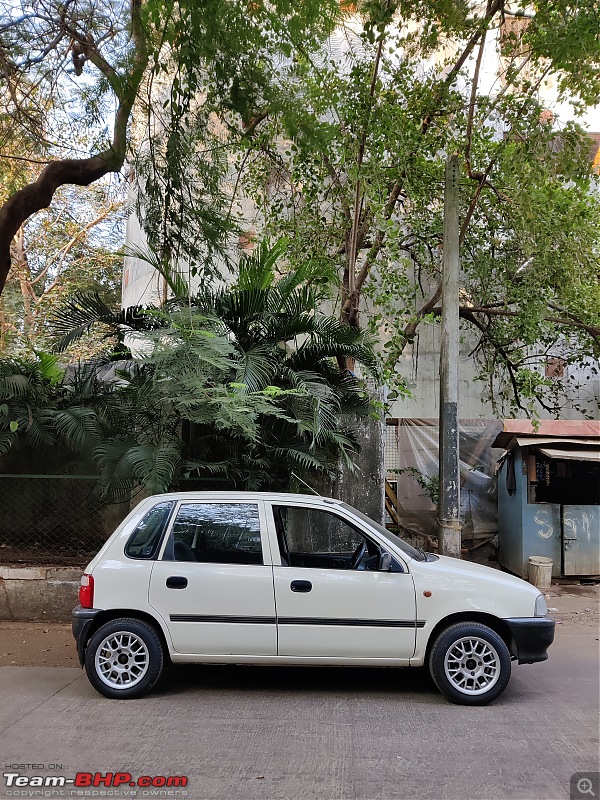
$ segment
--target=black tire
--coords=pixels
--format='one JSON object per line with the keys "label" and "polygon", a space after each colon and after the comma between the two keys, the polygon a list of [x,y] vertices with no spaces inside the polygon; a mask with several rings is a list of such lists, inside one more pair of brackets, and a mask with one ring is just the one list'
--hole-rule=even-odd
{"label": "black tire", "polygon": [[86,649],[85,660],[85,669],[90,682],[98,692],[109,698],[133,699],[141,697],[152,689],[163,673],[165,657],[161,641],[157,632],[150,624],[135,618],[119,618],[105,623],[92,636]]}
{"label": "black tire", "polygon": [[511,659],[509,651],[503,639],[492,629],[480,623],[474,622],[466,622],[452,625],[440,633],[434,643],[430,653],[429,662],[430,673],[438,689],[452,702],[464,705],[485,705],[499,697],[507,686],[511,673]]}

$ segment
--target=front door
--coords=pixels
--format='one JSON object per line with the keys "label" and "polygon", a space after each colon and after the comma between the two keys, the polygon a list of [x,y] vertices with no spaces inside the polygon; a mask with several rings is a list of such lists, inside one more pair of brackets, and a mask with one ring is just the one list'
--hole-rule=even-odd
{"label": "front door", "polygon": [[317,508],[272,504],[282,564],[273,568],[278,621],[279,655],[321,658],[351,659],[387,658],[408,659],[414,654],[416,627],[415,591],[412,576],[406,571],[378,571],[382,548],[357,528],[337,514]]}
{"label": "front door", "polygon": [[179,653],[205,655],[276,655],[277,643],[273,581],[268,546],[264,537],[264,510],[262,502],[206,502],[180,502],[161,560],[155,562],[150,580],[149,601],[167,623],[175,651]]}

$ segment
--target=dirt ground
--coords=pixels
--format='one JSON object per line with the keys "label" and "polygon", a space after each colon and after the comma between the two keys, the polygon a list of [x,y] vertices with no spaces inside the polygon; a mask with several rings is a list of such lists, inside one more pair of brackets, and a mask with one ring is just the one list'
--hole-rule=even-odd
{"label": "dirt ground", "polygon": [[[27,622],[6,622],[0,622],[0,666],[49,666],[58,667],[79,666],[70,624],[54,624]],[[599,608],[600,586],[567,586],[553,585],[546,595],[550,615],[556,619],[558,625],[586,627],[600,640],[600,623]]]}
{"label": "dirt ground", "polygon": [[70,624],[56,624],[25,622],[13,622],[1,621],[0,626],[0,666],[45,666],[62,667],[79,666],[75,644]]}

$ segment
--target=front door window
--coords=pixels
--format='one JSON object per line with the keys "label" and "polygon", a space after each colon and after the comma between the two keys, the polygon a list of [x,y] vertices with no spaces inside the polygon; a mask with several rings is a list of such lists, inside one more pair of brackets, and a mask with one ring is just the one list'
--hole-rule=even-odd
{"label": "front door window", "polygon": [[322,510],[300,507],[278,505],[273,507],[275,523],[277,531],[282,563],[289,566],[328,569],[344,569],[377,570],[379,565],[380,548],[348,522],[335,514]]}

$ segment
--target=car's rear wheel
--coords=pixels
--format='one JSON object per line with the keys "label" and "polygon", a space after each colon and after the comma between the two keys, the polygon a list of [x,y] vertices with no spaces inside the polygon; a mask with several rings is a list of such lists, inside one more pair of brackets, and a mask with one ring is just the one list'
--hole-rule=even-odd
{"label": "car's rear wheel", "polygon": [[453,702],[466,705],[484,705],[493,701],[503,692],[509,681],[511,673],[511,659],[509,651],[504,641],[494,630],[480,623],[467,622],[453,625],[442,632],[435,641],[431,650],[429,661],[430,672],[438,688]]}
{"label": "car's rear wheel", "polygon": [[85,661],[85,669],[91,684],[105,697],[128,699],[141,697],[152,689],[161,676],[164,666],[164,654],[161,641],[156,631],[149,623],[133,618],[123,618],[110,621],[100,627],[92,636],[86,650]]}

